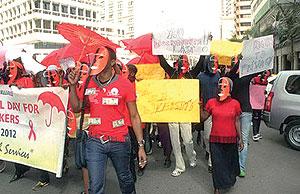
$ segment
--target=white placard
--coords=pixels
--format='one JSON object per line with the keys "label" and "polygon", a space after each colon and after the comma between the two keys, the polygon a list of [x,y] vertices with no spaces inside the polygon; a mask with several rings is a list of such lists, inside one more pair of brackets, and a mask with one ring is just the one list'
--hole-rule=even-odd
{"label": "white placard", "polygon": [[210,47],[209,34],[203,31],[202,33],[193,34],[185,32],[184,28],[170,28],[166,30],[161,32],[154,32],[152,42],[152,50],[154,55],[210,55]]}
{"label": "white placard", "polygon": [[240,77],[260,72],[274,68],[273,67],[273,60],[274,56],[273,41],[273,35],[268,35],[270,36],[266,36],[244,41],[243,44],[243,49],[242,53],[243,57],[240,64]]}

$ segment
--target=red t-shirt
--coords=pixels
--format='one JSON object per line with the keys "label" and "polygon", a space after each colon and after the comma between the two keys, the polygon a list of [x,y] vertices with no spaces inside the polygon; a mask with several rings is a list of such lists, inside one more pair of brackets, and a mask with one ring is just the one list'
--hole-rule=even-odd
{"label": "red t-shirt", "polygon": [[240,105],[238,101],[229,97],[227,99],[222,102],[219,101],[215,98],[209,100],[206,105],[206,111],[212,115],[212,128],[210,136],[210,142],[219,143],[236,143],[237,141],[236,124],[235,126],[236,121],[236,117],[237,117],[241,114],[241,110]]}
{"label": "red t-shirt", "polygon": [[95,77],[91,78],[90,82],[86,90],[85,95],[89,104],[90,114],[90,120],[89,135],[91,136],[98,137],[102,135],[114,137],[119,139],[125,137],[128,133],[128,129],[127,124],[129,116],[127,109],[127,102],[132,102],[136,100],[136,93],[128,79],[124,78],[121,76],[116,75],[116,77],[106,86],[100,86],[97,82]]}

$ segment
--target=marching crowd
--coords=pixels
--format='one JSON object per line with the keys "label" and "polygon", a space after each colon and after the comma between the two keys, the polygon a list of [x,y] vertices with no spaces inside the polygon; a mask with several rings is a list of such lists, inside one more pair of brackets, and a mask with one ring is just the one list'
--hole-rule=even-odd
{"label": "marching crowd", "polygon": [[[253,140],[257,141],[263,137],[259,133],[261,109],[252,109],[249,90],[250,85],[266,85],[270,71],[239,77],[239,62],[242,56],[233,57],[231,67],[226,67],[219,64],[217,56],[200,56],[198,63],[191,69],[187,56],[179,56],[177,61],[173,65],[169,65],[164,56],[159,56],[160,65],[165,71],[165,79],[199,79],[200,87],[200,99],[201,123],[196,124],[186,123],[142,123],[136,104],[135,77],[137,70],[136,66],[131,64],[122,66],[117,63],[115,51],[108,47],[101,47],[94,56],[91,64],[82,64],[77,62],[76,67],[65,71],[54,65],[34,75],[27,74],[20,58],[6,62],[1,70],[0,84],[6,84],[20,88],[49,87],[58,87],[69,88],[70,93],[68,106],[77,116],[77,133],[75,153],[75,160],[76,166],[82,169],[84,190],[82,193],[99,194],[104,193],[106,165],[108,158],[111,160],[118,177],[121,192],[125,194],[136,193],[135,187],[136,175],[142,175],[147,163],[147,154],[151,154],[151,146],[153,139],[157,140],[163,149],[165,158],[164,163],[165,168],[171,168],[171,153],[175,155],[175,166],[170,175],[176,178],[186,171],[186,167],[182,151],[183,143],[188,160],[188,165],[194,169],[197,165],[197,159],[192,134],[193,130],[198,132],[197,143],[202,145],[206,151],[208,171],[212,174],[214,193],[218,194],[221,190],[230,188],[235,184],[237,175],[245,178],[249,139],[249,135],[253,124]],[[15,163],[15,173],[10,182],[23,178],[29,167]],[[40,180],[32,189],[37,190],[48,185],[50,180],[48,172],[41,170]],[[68,156],[68,143],[70,138],[66,137],[65,157]],[[4,171],[6,162],[0,161],[0,172]],[[68,170],[68,165],[64,160],[64,171]],[[91,68],[90,73],[84,70],[87,65]]]}

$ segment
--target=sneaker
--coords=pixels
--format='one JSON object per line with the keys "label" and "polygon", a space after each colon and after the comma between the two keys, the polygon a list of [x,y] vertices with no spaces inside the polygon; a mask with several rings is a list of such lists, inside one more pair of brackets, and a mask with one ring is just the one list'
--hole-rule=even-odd
{"label": "sneaker", "polygon": [[255,134],[257,135],[253,135],[252,139],[254,140],[252,141],[258,142],[259,140],[260,139],[258,135],[260,134]]}
{"label": "sneaker", "polygon": [[244,178],[246,174],[244,170],[240,170],[240,172],[239,177]]}
{"label": "sneaker", "polygon": [[196,159],[195,161],[190,162],[190,167],[195,168],[197,165]]}
{"label": "sneaker", "polygon": [[184,171],[181,171],[177,169],[176,169],[170,174],[174,177],[177,177],[181,175]]}
{"label": "sneaker", "polygon": [[49,185],[49,182],[43,182],[39,181],[32,189],[34,191],[39,191],[40,189]]}
{"label": "sneaker", "polygon": [[262,135],[261,134],[257,134],[258,138],[261,139],[262,139]]}
{"label": "sneaker", "polygon": [[6,162],[2,160],[0,160],[0,173],[1,173],[5,170],[6,166]]}

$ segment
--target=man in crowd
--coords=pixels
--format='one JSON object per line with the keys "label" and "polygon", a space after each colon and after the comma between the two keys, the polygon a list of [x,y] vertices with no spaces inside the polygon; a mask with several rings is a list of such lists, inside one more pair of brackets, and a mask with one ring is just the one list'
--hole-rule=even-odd
{"label": "man in crowd", "polygon": [[[75,69],[69,74],[68,79],[70,83],[70,102],[74,112],[80,112],[82,108],[82,101],[86,100],[89,105],[90,113],[90,121],[89,136],[86,147],[86,157],[90,183],[89,194],[100,194],[104,193],[105,174],[107,159],[110,158],[116,171],[118,178],[121,191],[124,194],[135,193],[134,181],[129,167],[130,161],[130,139],[128,133],[128,128],[126,124],[125,119],[129,117],[131,121],[134,132],[136,136],[139,148],[138,153],[140,167],[144,167],[146,163],[146,156],[144,148],[143,132],[141,128],[141,122],[139,114],[137,110],[136,101],[136,95],[134,89],[127,78],[124,78],[114,73],[113,68],[116,62],[116,54],[111,48],[103,47],[97,57],[94,67],[90,72],[91,78],[88,83],[82,99],[77,96],[76,87],[79,75],[78,70]],[[127,105],[128,112],[125,110]]]}
{"label": "man in crowd", "polygon": [[[204,61],[204,72],[202,72],[196,77],[199,79],[200,83],[199,82],[200,90],[201,94],[200,95],[204,107],[209,99],[216,98],[218,93],[218,82],[220,78],[220,74],[218,70],[218,61],[216,57],[214,56],[206,56],[205,60]],[[212,173],[212,165],[209,147],[209,139],[212,126],[212,117],[210,116],[204,123],[204,129],[203,138],[206,151],[206,153],[208,156],[208,171]]]}

